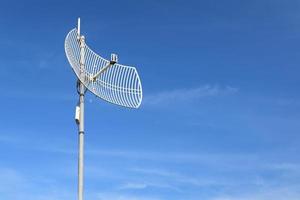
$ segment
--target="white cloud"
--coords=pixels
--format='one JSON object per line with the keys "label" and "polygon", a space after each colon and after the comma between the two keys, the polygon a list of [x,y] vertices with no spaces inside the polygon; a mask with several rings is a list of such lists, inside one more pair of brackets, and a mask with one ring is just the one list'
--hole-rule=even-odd
{"label": "white cloud", "polygon": [[124,190],[129,189],[144,189],[148,187],[149,185],[145,183],[134,183],[128,182],[130,183],[127,183],[121,186],[120,189],[123,189],[121,190],[126,189]]}
{"label": "white cloud", "polygon": [[166,181],[162,182],[152,183],[153,186],[161,187],[162,185],[167,186],[171,189],[174,189],[178,191],[180,190],[178,186],[178,185],[193,186],[201,187],[204,186],[231,185],[231,183],[227,182],[225,183],[219,179],[210,179],[203,177],[200,178],[194,175],[185,175],[178,172],[176,172],[168,170],[160,169],[135,168],[131,170],[141,174],[147,174],[152,176],[156,176],[164,179]]}
{"label": "white cloud", "polygon": [[148,105],[159,105],[168,104],[174,102],[190,101],[200,99],[200,98],[216,96],[232,94],[238,92],[238,88],[233,87],[229,86],[221,87],[217,85],[204,85],[196,88],[184,89],[177,89],[169,91],[166,91],[155,94],[145,95],[144,101],[143,104]]}
{"label": "white cloud", "polygon": [[53,91],[49,91],[45,92],[40,90],[33,91],[33,90],[28,91],[16,89],[7,90],[9,91],[4,94],[5,97],[10,98],[22,99],[26,99],[30,100],[31,99],[38,100],[42,100],[61,101],[74,101],[75,98],[76,100],[75,94],[59,93],[57,93]]}
{"label": "white cloud", "polygon": [[300,174],[300,164],[298,163],[273,163],[275,164],[270,164],[265,166],[266,169],[274,170],[285,171],[295,172]]}
{"label": "white cloud", "polygon": [[112,193],[98,193],[96,196],[95,200],[163,200],[160,198],[154,197],[143,195],[138,195],[140,196],[128,194],[124,194],[116,192]]}
{"label": "white cloud", "polygon": [[[62,187],[57,186],[54,181],[50,180],[49,177],[37,177],[33,174],[26,174],[21,172],[21,171],[14,168],[10,168],[0,167],[0,199],[22,200],[26,197],[25,199],[36,200],[54,200],[74,199],[75,195],[75,189],[74,194]],[[44,187],[39,187],[42,185]]]}
{"label": "white cloud", "polygon": [[210,199],[211,200],[299,200],[300,198],[300,185],[285,185],[287,186],[280,187],[276,187],[262,188],[258,190],[254,191],[247,191],[247,194],[236,194],[231,195],[226,194]]}
{"label": "white cloud", "polygon": [[[17,171],[13,169],[9,168],[0,168],[0,193],[12,193],[17,189],[21,189],[18,187],[22,187],[22,184],[23,186],[25,182],[25,178]],[[0,196],[1,198],[1,194]]]}
{"label": "white cloud", "polygon": [[[135,182],[129,182],[125,184],[122,184],[118,189],[122,191],[123,190],[145,190],[151,188],[156,188],[170,190],[180,192],[182,192],[182,190],[174,184],[174,180],[169,177],[166,178],[170,179],[168,181],[164,181],[157,179],[154,174],[150,174],[153,175],[152,179],[150,180],[144,177],[139,180],[139,176],[136,177],[138,177]],[[137,174],[140,175],[142,174]],[[173,183],[170,183],[171,182]]]}

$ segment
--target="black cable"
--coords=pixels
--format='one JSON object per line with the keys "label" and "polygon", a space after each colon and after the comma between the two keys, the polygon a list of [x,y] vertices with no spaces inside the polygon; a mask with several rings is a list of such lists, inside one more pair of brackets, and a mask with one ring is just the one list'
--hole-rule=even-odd
{"label": "black cable", "polygon": [[80,94],[80,81],[78,79],[76,85],[77,93]]}

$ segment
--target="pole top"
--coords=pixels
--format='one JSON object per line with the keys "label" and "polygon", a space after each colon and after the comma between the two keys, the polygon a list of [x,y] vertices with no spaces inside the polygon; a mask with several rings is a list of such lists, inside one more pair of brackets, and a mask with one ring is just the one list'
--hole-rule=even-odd
{"label": "pole top", "polygon": [[77,31],[79,37],[80,35],[80,18],[78,18]]}

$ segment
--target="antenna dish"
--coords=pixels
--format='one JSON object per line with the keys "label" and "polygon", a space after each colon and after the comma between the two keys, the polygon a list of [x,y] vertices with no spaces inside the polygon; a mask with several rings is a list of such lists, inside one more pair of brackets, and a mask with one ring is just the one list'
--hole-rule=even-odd
{"label": "antenna dish", "polygon": [[82,60],[80,43],[78,35],[79,31],[77,29],[73,29],[67,34],[65,41],[65,51],[69,62],[76,75],[86,88],[97,96],[108,102],[122,106],[132,108],[137,108],[141,105],[142,99],[142,88],[139,76],[135,67],[118,64],[118,58],[116,54],[112,54],[110,61],[103,58],[90,49],[86,44],[84,47],[84,68],[81,68]]}

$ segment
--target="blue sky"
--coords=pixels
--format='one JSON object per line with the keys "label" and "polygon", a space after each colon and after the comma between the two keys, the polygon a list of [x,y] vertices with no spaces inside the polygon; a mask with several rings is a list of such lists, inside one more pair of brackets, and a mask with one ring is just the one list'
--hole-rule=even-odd
{"label": "blue sky", "polygon": [[300,2],[295,0],[286,1],[282,0],[224,1],[219,0],[201,1],[39,1],[10,1],[1,1],[0,14],[0,80],[1,102],[0,157],[0,199],[11,200],[55,200],[76,199],[77,183],[77,129],[73,118],[77,97],[75,85],[76,78],[67,61],[64,51],[64,39],[69,30],[76,26],[77,16],[82,18],[82,32],[86,37],[87,44],[105,58],[113,52],[118,53],[120,63],[136,66],[143,83],[144,99],[141,108],[137,110],[126,109],[108,104],[90,94],[86,96],[86,118],[85,197],[89,200],[300,200],[300,122],[299,68],[300,60],[299,42],[300,38]]}

